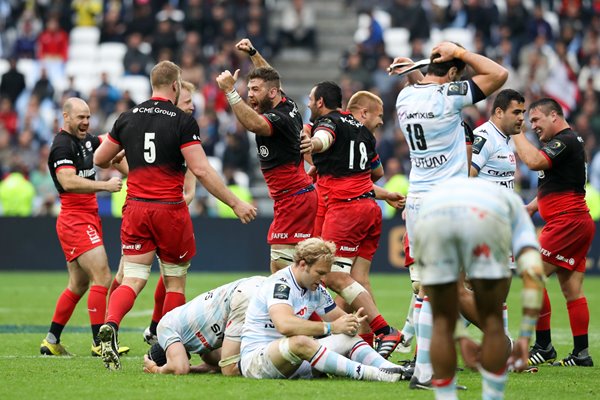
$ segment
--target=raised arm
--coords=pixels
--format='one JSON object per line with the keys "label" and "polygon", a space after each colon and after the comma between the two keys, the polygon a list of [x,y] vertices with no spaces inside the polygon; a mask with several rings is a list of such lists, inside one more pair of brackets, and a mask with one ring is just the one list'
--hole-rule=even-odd
{"label": "raised arm", "polygon": [[246,38],[244,38],[237,43],[236,46],[237,49],[249,55],[252,62],[255,68],[266,67],[272,68],[271,66],[263,57],[253,46],[250,40]]}

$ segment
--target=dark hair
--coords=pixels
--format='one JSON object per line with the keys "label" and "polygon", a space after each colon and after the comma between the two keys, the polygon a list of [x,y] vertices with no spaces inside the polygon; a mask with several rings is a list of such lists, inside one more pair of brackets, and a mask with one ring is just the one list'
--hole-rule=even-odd
{"label": "dark hair", "polygon": [[524,97],[517,91],[512,89],[504,89],[498,93],[493,103],[492,111],[497,109],[495,108],[499,108],[503,111],[506,111],[513,100],[519,103],[524,103],[525,101]]}
{"label": "dark hair", "polygon": [[[452,67],[456,67],[459,75],[466,68],[466,63],[460,59],[454,58],[448,61],[443,62],[439,63],[435,63],[432,61],[436,59],[441,55],[438,53],[433,53],[430,58],[431,62],[428,67],[427,74],[431,74],[435,76],[445,76]],[[464,47],[458,43],[452,42],[458,46],[464,49]]]}
{"label": "dark hair", "polygon": [[529,111],[534,109],[538,109],[545,115],[547,115],[554,111],[560,116],[564,118],[564,114],[562,108],[556,100],[549,98],[542,98],[531,103],[529,107]]}
{"label": "dark hair", "polygon": [[316,84],[314,94],[315,101],[322,98],[325,106],[329,109],[335,110],[342,107],[342,91],[340,87],[335,83],[331,81],[324,81]]}
{"label": "dark hair", "polygon": [[262,67],[254,69],[250,72],[248,76],[248,80],[255,79],[261,79],[272,87],[280,87],[280,76],[278,72],[274,69],[269,67]]}

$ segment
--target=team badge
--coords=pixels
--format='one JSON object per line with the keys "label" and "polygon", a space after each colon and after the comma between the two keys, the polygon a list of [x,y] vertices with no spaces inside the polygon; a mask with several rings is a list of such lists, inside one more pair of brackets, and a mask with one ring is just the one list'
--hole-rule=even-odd
{"label": "team badge", "polygon": [[466,95],[468,91],[468,83],[463,81],[464,82],[453,82],[448,85],[447,95],[449,96],[456,95]]}
{"label": "team badge", "polygon": [[288,300],[289,298],[290,291],[290,287],[287,285],[279,283],[276,283],[274,287],[273,298],[278,299],[284,300]]}
{"label": "team badge", "polygon": [[542,149],[550,158],[554,158],[564,151],[566,147],[564,143],[556,139],[554,139],[547,143]]}
{"label": "team badge", "polygon": [[479,154],[485,143],[486,143],[487,139],[482,137],[482,136],[475,135],[472,147],[472,153],[475,154]]}

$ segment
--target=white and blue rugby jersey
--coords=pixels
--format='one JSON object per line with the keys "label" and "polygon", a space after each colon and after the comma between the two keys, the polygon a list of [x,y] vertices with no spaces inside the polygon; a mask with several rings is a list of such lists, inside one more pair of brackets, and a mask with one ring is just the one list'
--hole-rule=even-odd
{"label": "white and blue rugby jersey", "polygon": [[222,346],[224,337],[239,341],[243,322],[234,317],[245,314],[248,301],[257,291],[266,278],[261,275],[237,280],[201,294],[185,304],[172,310],[163,316],[163,319],[171,331],[175,332],[180,336],[180,340],[188,352],[202,355]]}
{"label": "white and blue rugby jersey", "polygon": [[472,148],[472,166],[478,170],[480,178],[487,180],[508,188],[514,189],[514,177],[516,169],[516,162],[515,155],[509,143],[510,137],[501,132],[490,120],[483,124],[474,130],[475,139]]}
{"label": "white and blue rugby jersey", "polygon": [[457,81],[443,84],[417,84],[405,87],[399,94],[396,103],[396,107],[399,124],[410,149],[411,169],[409,177],[409,195],[427,192],[436,184],[448,178],[456,176],[468,176],[468,170],[464,128],[461,124],[461,108],[474,103],[474,83],[470,81]]}
{"label": "white and blue rugby jersey", "polygon": [[295,315],[303,319],[308,319],[313,312],[323,315],[334,309],[336,304],[325,288],[321,285],[314,291],[301,288],[295,280],[290,265],[267,278],[255,296],[251,300],[247,312],[242,334],[241,355],[245,354],[283,337],[275,328],[269,314],[269,308],[276,304],[287,304],[291,306]]}
{"label": "white and blue rugby jersey", "polygon": [[457,177],[446,181],[438,185],[424,197],[418,217],[422,217],[433,211],[454,208],[471,208],[488,212],[500,219],[511,227],[512,237],[512,248],[514,254],[519,254],[523,248],[528,247],[539,249],[539,244],[534,226],[524,206],[522,199],[512,191],[506,190],[501,186],[485,180]]}

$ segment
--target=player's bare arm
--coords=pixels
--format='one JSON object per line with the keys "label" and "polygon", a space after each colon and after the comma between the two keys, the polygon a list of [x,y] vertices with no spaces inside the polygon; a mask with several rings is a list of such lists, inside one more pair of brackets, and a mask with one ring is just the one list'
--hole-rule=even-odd
{"label": "player's bare arm", "polygon": [[101,144],[98,148],[94,153],[94,164],[101,168],[109,168],[111,165],[111,161],[119,154],[122,149],[120,145],[107,138],[106,140],[103,140]]}
{"label": "player's bare arm", "polygon": [[265,60],[258,50],[256,50],[249,39],[245,38],[236,43],[236,47],[237,49],[249,55],[252,62],[255,68],[265,67],[272,68],[270,64]]}
{"label": "player's bare arm", "polygon": [[449,61],[453,58],[457,58],[462,60],[474,70],[475,74],[472,79],[473,81],[486,96],[490,95],[502,86],[506,81],[508,77],[508,72],[505,68],[488,58],[475,53],[470,52],[454,43],[448,42],[442,42],[433,48],[432,54],[439,53],[441,56],[433,60],[434,63]]}
{"label": "player's bare arm", "polygon": [[122,180],[118,177],[113,177],[106,181],[94,181],[78,176],[74,168],[63,168],[57,171],[57,179],[64,190],[71,193],[94,193],[102,191],[117,192],[121,190],[122,186]]}
{"label": "player's bare arm", "polygon": [[215,170],[210,164],[201,145],[193,145],[183,148],[181,151],[186,161],[187,166],[209,192],[214,196],[229,206],[243,223],[248,223],[255,219],[256,215],[256,208],[250,204],[240,199],[232,193]]}
{"label": "player's bare arm", "polygon": [[[235,115],[242,125],[248,130],[258,135],[265,136],[269,136],[272,134],[271,127],[267,121],[255,111],[245,102],[241,98],[235,89],[235,85],[240,71],[238,68],[233,74],[228,70],[221,73],[216,79],[218,85],[228,98],[229,103]],[[233,102],[230,98],[234,98],[236,94],[237,96]]]}
{"label": "player's bare arm", "polygon": [[545,170],[551,167],[549,160],[544,156],[540,150],[530,143],[523,133],[511,136],[515,145],[519,157],[528,168],[535,171]]}
{"label": "player's bare arm", "polygon": [[391,206],[396,209],[400,209],[404,207],[406,202],[406,197],[399,193],[395,192],[391,192],[384,188],[374,184],[373,189],[375,193],[375,198],[380,200],[384,200]]}
{"label": "player's bare arm", "polygon": [[527,204],[525,208],[529,215],[532,216],[538,211],[538,206],[537,195],[531,202]]}
{"label": "player's bare arm", "polygon": [[194,198],[196,189],[196,183],[197,179],[195,175],[188,169],[186,172],[184,179],[183,192],[184,190],[184,199],[186,204],[190,204]]}

